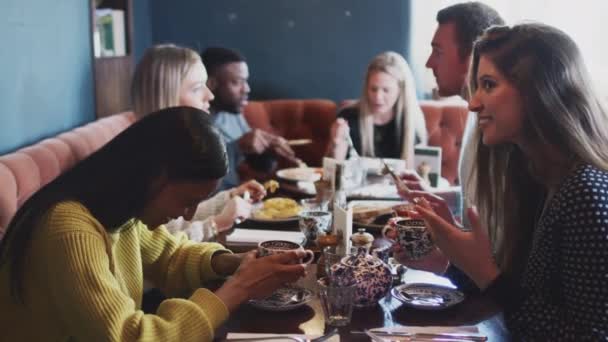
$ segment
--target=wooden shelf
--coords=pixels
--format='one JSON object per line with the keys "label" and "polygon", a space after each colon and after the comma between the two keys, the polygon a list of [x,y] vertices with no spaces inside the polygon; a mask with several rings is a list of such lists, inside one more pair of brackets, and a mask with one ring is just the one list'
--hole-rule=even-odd
{"label": "wooden shelf", "polygon": [[[91,17],[91,37],[93,36],[95,21],[95,8],[107,8],[120,9],[125,12],[126,56],[101,57],[95,58],[93,53],[94,76],[95,82],[95,100],[96,116],[99,118],[126,111],[131,109],[130,98],[130,86],[132,74],[134,69],[133,50],[133,11],[132,0],[91,0],[91,9],[90,13]],[[91,42],[91,51],[93,51],[93,45]]]}

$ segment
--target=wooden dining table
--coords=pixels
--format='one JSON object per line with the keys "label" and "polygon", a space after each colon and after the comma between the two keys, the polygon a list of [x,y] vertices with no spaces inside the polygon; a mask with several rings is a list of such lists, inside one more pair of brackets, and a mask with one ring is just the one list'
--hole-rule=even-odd
{"label": "wooden dining table", "polygon": [[[490,299],[482,294],[466,294],[464,301],[451,307],[432,311],[409,307],[389,293],[374,306],[354,309],[350,324],[339,329],[340,341],[370,341],[369,337],[363,333],[367,329],[383,327],[414,326],[476,326],[481,334],[488,337],[488,341],[508,341],[509,339],[500,311]],[[307,276],[299,281],[298,285],[314,291],[315,295],[306,305],[290,311],[280,312],[266,311],[244,303],[217,332],[215,340],[224,341],[228,333],[256,333],[321,335],[333,328],[326,326],[321,304],[317,296],[317,264],[312,264],[308,266]],[[427,283],[445,285],[452,284],[447,279],[425,271],[409,268],[402,277],[402,283]],[[283,231],[299,231],[297,221],[272,224],[247,220],[236,226],[242,229],[263,229]],[[302,193],[298,196],[288,189],[283,188],[278,195],[299,198],[309,197]],[[377,239],[382,238],[375,234]]]}
{"label": "wooden dining table", "polygon": [[[446,309],[429,311],[408,307],[389,293],[376,306],[361,308],[354,308],[350,324],[339,329],[340,341],[367,341],[371,340],[363,332],[367,329],[383,327],[414,326],[476,326],[481,334],[488,337],[488,341],[509,341],[508,334],[499,311],[490,299],[480,294],[467,294],[463,302]],[[326,325],[323,312],[319,298],[315,295],[307,304],[291,311],[275,312],[262,310],[247,304],[242,305],[217,332],[216,340],[223,341],[229,332],[251,333],[321,335],[333,328]],[[449,280],[424,271],[408,269],[403,276],[403,283],[428,283],[445,285]],[[317,285],[316,264],[310,264],[306,276],[296,284],[316,292]]]}

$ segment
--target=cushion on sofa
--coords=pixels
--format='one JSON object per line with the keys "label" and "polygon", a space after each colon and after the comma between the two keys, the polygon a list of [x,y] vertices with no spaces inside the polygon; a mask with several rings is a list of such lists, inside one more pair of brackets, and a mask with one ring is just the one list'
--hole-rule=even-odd
{"label": "cushion on sofa", "polygon": [[36,164],[39,170],[40,174],[41,182],[41,186],[45,185],[58,176],[62,172],[58,160],[51,149],[40,144],[37,144],[32,146],[27,147],[18,151],[26,154],[30,156]]}
{"label": "cushion on sofa", "polygon": [[61,173],[72,167],[76,162],[76,156],[72,152],[70,146],[64,141],[60,139],[56,138],[49,138],[42,140],[39,144],[45,147],[54,153],[54,155],[58,162]]}
{"label": "cushion on sofa", "polygon": [[0,238],[1,240],[7,226],[17,209],[17,182],[11,170],[4,164],[0,163]]}
{"label": "cushion on sofa", "polygon": [[41,187],[41,178],[39,168],[35,161],[27,154],[22,152],[15,152],[0,157],[0,162],[10,169],[15,178],[17,186],[17,190],[16,194],[17,198],[17,205],[19,206],[36,191]]}
{"label": "cushion on sofa", "polygon": [[[244,108],[244,115],[251,128],[259,128],[279,135],[287,139],[299,139],[308,138],[313,140],[312,144],[292,147],[297,156],[309,165],[321,165],[324,152],[329,141],[331,124],[335,121],[336,105],[333,101],[322,99],[285,99],[281,100],[252,101]],[[286,162],[280,162],[281,166],[286,166]]]}
{"label": "cushion on sofa", "polygon": [[3,232],[18,209],[33,193],[81,160],[87,157],[93,152],[97,150],[135,121],[135,117],[132,112],[124,112],[102,119],[60,134],[56,137],[48,138],[30,146],[25,147],[15,152],[0,156],[0,239],[3,237]]}

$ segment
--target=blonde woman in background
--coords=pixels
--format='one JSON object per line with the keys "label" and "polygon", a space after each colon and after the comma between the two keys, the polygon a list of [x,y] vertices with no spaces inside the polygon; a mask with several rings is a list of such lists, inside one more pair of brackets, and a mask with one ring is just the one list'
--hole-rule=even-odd
{"label": "blonde woman in background", "polygon": [[[134,111],[137,117],[141,118],[148,114],[168,107],[179,106],[189,106],[208,112],[209,108],[209,102],[215,97],[207,87],[206,83],[208,76],[199,54],[191,49],[170,44],[155,45],[148,49],[137,66],[134,75],[131,88]],[[251,210],[251,203],[241,197],[247,192],[251,195],[251,199],[257,201],[262,199],[266,194],[262,185],[255,181],[250,181],[232,189],[220,192],[211,198],[201,202],[196,209],[190,221],[186,220],[182,217],[170,221],[165,225],[172,233],[185,232],[191,240],[200,241],[214,240],[218,232],[229,230],[237,219],[249,217]]]}
{"label": "blonde woman in background", "polygon": [[347,157],[348,151],[348,135],[352,139],[355,149],[363,156],[389,158],[400,158],[406,160],[407,165],[413,165],[414,145],[419,144],[426,144],[428,139],[424,117],[416,97],[415,85],[411,71],[406,61],[399,53],[388,51],[380,54],[373,58],[367,69],[364,86],[360,100],[356,103],[341,110],[338,114],[338,118],[331,128],[331,141],[326,154],[337,159],[343,159]]}

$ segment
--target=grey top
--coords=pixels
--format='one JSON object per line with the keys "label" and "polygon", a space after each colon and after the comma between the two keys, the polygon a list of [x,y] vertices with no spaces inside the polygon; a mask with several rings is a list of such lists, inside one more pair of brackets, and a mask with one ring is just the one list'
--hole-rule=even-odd
{"label": "grey top", "polygon": [[238,141],[243,135],[251,130],[242,113],[233,113],[222,111],[212,113],[214,125],[218,130],[226,146],[229,168],[228,174],[223,179],[218,190],[225,190],[236,186],[240,184],[239,177],[237,171],[238,165],[243,161],[244,155],[238,145]]}

